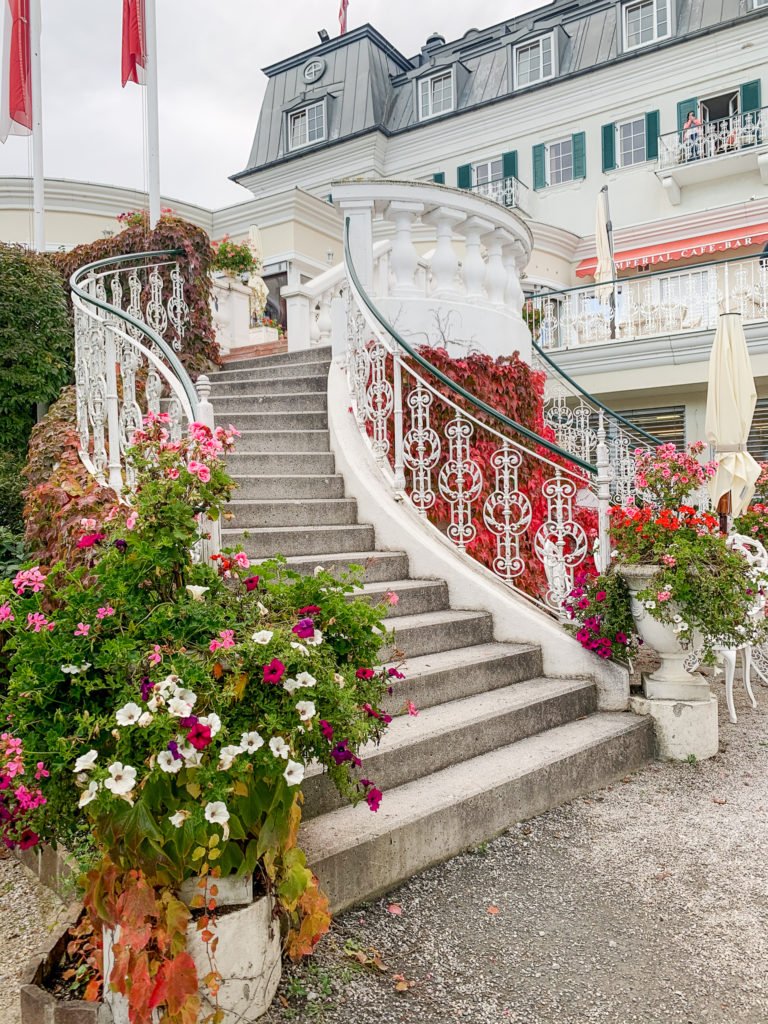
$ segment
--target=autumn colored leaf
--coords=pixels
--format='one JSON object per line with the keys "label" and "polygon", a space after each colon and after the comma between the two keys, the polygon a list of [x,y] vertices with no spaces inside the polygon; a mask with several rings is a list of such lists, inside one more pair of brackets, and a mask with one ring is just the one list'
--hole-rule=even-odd
{"label": "autumn colored leaf", "polygon": [[[193,1003],[197,997],[198,987],[198,977],[194,962],[189,953],[183,952],[166,963],[167,1006],[170,1014],[179,1014]],[[194,1016],[188,1019],[192,1022],[196,1019],[196,1011]]]}
{"label": "autumn colored leaf", "polygon": [[102,980],[99,976],[91,979],[85,989],[83,997],[84,1001],[89,1002],[97,1002],[101,1000],[102,986]]}

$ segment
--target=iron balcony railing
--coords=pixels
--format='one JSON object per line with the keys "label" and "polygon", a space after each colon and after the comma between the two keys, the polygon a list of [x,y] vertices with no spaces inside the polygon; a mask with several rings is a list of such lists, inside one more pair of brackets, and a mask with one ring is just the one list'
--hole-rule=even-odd
{"label": "iron balcony railing", "polygon": [[490,199],[508,208],[525,209],[527,205],[527,195],[529,190],[520,180],[513,176],[496,178],[483,183],[478,183],[471,188],[472,192]]}
{"label": "iron balcony railing", "polygon": [[707,160],[731,154],[768,143],[768,106],[759,110],[736,114],[722,118],[710,120],[659,137],[659,169],[670,169],[702,160]]}
{"label": "iron balcony railing", "polygon": [[659,272],[536,295],[528,300],[526,315],[535,340],[544,350],[560,350],[584,346],[714,330],[721,312],[741,313],[744,324],[768,322],[768,256],[755,255],[730,260]]}

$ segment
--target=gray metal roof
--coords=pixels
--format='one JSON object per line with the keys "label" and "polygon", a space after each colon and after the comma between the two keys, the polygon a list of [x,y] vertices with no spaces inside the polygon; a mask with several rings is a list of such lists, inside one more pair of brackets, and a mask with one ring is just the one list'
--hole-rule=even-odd
{"label": "gray metal roof", "polygon": [[[511,63],[514,45],[556,29],[559,48],[559,64],[555,77],[525,90],[542,89],[564,77],[586,73],[609,62],[627,60],[745,18],[768,16],[768,7],[750,11],[748,0],[668,0],[675,9],[673,37],[622,55],[619,27],[620,2],[605,0],[560,0],[483,30],[471,29],[457,41],[433,44],[414,57],[406,58],[369,24],[264,69],[269,80],[247,168],[232,178],[236,179],[265,167],[362,133],[380,131],[387,135],[410,129],[418,123],[414,79],[446,65],[461,67],[456,109],[442,118],[454,117],[466,110],[513,95]],[[291,153],[288,148],[286,134],[287,111],[321,98],[327,101],[328,127],[326,141]],[[306,84],[302,73],[308,62],[321,57],[328,64],[320,80]]]}

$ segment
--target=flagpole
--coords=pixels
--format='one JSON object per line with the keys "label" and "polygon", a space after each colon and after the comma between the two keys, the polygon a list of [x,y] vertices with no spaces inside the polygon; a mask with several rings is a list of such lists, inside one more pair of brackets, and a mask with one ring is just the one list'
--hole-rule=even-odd
{"label": "flagpole", "polygon": [[45,212],[42,107],[41,42],[42,27],[41,16],[41,0],[30,0],[29,12],[31,89],[32,99],[33,179],[34,247],[39,252],[44,252],[46,247],[45,236]]}
{"label": "flagpole", "polygon": [[160,190],[159,113],[157,57],[156,12],[156,0],[145,0],[146,79],[147,97],[147,145],[150,227],[154,229],[161,216]]}

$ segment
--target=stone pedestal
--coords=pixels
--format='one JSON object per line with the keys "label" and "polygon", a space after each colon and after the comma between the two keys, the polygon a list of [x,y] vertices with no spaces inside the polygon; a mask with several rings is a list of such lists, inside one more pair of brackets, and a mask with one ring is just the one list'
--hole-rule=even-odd
{"label": "stone pedestal", "polygon": [[654,721],[657,755],[661,760],[686,761],[693,756],[698,761],[705,760],[716,755],[719,749],[718,718],[718,700],[711,695],[705,700],[684,700],[650,699],[646,697],[633,697],[630,701],[631,710],[637,714],[650,716]]}
{"label": "stone pedestal", "polygon": [[221,352],[225,355],[241,347],[247,347],[252,344],[249,335],[250,331],[251,301],[253,291],[250,285],[244,284],[237,278],[226,275],[214,276],[211,299],[213,320],[216,336]]}

